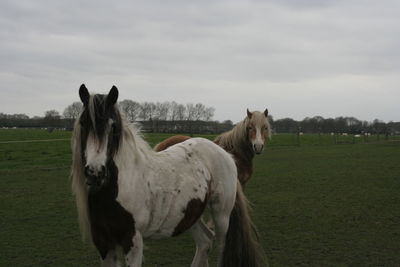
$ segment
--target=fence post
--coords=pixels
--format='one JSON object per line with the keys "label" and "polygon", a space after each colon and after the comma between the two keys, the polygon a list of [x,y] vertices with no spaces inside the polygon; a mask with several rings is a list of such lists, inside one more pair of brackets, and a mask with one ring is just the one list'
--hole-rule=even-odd
{"label": "fence post", "polygon": [[318,130],[319,134],[319,145],[323,144],[322,143],[321,136],[321,128],[318,129],[319,131]]}
{"label": "fence post", "polygon": [[300,146],[300,135],[301,127],[298,127],[297,136],[297,145]]}
{"label": "fence post", "polygon": [[337,142],[337,132],[335,128],[334,130],[334,143],[336,146]]}

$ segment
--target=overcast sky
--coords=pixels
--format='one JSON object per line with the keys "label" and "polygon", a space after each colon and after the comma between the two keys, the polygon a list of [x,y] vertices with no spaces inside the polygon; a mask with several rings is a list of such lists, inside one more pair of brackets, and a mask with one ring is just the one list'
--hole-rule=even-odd
{"label": "overcast sky", "polygon": [[221,1],[215,0],[143,1],[1,0],[0,8],[0,113],[23,113],[42,116],[46,110],[55,109],[61,113],[67,105],[79,100],[78,89],[83,82],[93,92],[105,93],[115,84],[120,90],[120,100],[131,99],[139,102],[175,101],[179,103],[202,103],[216,108],[214,119],[238,121],[244,118],[247,106],[250,110],[269,110],[275,119],[290,117],[296,119],[318,115],[325,117],[352,116],[364,120],[400,121],[400,0],[379,0],[323,0]]}

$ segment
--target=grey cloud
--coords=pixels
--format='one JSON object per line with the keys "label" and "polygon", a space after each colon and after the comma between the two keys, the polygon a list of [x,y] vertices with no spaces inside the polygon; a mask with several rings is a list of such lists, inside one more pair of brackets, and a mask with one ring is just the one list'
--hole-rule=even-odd
{"label": "grey cloud", "polygon": [[[26,1],[1,1],[0,6],[0,77],[2,84],[0,95],[1,112],[24,112],[30,114],[40,114],[47,108],[62,109],[76,99],[77,86],[82,82],[88,83],[98,91],[105,89],[114,84],[126,89],[124,97],[146,101],[178,100],[182,102],[202,102],[216,107],[216,119],[240,120],[246,107],[259,110],[271,104],[271,113],[277,117],[300,117],[320,114],[332,116],[359,114],[359,119],[373,119],[375,115],[366,106],[355,99],[339,112],[331,103],[340,100],[340,96],[332,94],[329,101],[325,97],[335,84],[344,88],[353,96],[360,95],[366,98],[365,103],[370,103],[369,95],[362,92],[375,88],[392,91],[399,79],[395,78],[399,70],[400,21],[397,12],[399,4],[394,1],[349,1],[293,1],[125,1],[111,2],[103,0],[95,3],[76,1]],[[400,120],[382,104],[382,119]],[[315,105],[305,110],[300,102],[311,100],[325,105]],[[45,98],[37,96],[38,88]],[[17,104],[10,104],[9,98]]]}

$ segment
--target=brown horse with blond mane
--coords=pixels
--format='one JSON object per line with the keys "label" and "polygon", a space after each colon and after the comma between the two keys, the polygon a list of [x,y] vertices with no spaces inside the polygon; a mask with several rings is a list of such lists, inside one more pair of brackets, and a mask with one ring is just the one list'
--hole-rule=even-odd
{"label": "brown horse with blond mane", "polygon": [[[256,111],[250,112],[247,108],[247,114],[246,118],[237,124],[233,129],[222,134],[216,137],[214,142],[233,155],[235,160],[238,172],[238,178],[243,187],[251,178],[253,171],[253,166],[252,161],[256,153],[257,154],[261,154],[264,148],[266,139],[271,137],[271,128],[268,119],[268,108],[263,112]],[[176,135],[178,136],[173,136],[163,141],[155,146],[154,150],[158,152],[166,149],[171,146],[187,140],[191,138],[188,136]]]}

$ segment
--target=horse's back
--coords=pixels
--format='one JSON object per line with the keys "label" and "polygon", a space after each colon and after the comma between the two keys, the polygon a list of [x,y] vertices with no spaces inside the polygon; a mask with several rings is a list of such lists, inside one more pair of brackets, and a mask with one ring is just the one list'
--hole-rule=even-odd
{"label": "horse's back", "polygon": [[197,137],[188,139],[185,141],[170,147],[166,150],[159,152],[159,153],[178,158],[172,160],[180,160],[192,161],[198,165],[204,166],[212,178],[212,183],[214,187],[219,187],[217,183],[227,183],[234,187],[236,186],[237,174],[237,168],[232,155],[216,144],[214,142],[204,138]]}
{"label": "horse's back", "polygon": [[164,150],[174,145],[185,141],[191,138],[190,136],[176,135],[171,137],[170,137],[159,143],[154,147],[154,151],[159,152]]}
{"label": "horse's back", "polygon": [[188,138],[184,141],[176,143],[174,147],[169,147],[170,152],[174,149],[183,149],[187,153],[194,154],[203,160],[208,161],[211,159],[213,160],[213,163],[219,163],[219,165],[225,163],[229,165],[234,161],[231,155],[218,145],[212,141],[208,139],[199,137],[193,138]]}

